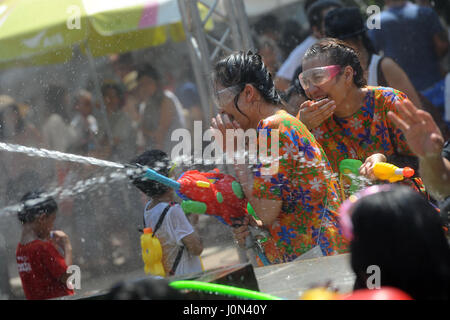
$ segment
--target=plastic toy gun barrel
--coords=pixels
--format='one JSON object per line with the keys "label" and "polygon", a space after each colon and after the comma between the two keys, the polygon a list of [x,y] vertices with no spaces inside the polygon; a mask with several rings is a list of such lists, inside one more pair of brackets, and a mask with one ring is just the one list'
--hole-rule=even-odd
{"label": "plastic toy gun barrel", "polygon": [[161,183],[173,189],[178,190],[179,190],[181,186],[178,182],[174,180],[164,176],[149,168],[146,168],[146,171],[144,177]]}

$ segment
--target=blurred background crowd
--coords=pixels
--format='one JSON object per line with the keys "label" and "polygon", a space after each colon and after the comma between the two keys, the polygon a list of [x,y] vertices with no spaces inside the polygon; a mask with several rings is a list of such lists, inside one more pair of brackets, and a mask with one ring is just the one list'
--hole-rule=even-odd
{"label": "blurred background crowd", "polygon": [[[146,150],[156,148],[170,153],[175,142],[170,142],[170,133],[177,128],[184,128],[192,132],[194,121],[209,121],[204,116],[186,46],[183,42],[169,41],[160,46],[99,58],[95,62],[100,88],[96,90],[96,84],[87,62],[80,52],[75,52],[73,59],[63,64],[0,71],[0,142],[36,147],[124,163]],[[249,17],[254,45],[263,58],[287,104],[287,111],[295,116],[299,106],[306,98],[298,82],[302,54],[320,38],[331,36],[347,41],[360,48],[361,61],[366,63],[367,69],[380,67],[372,59],[374,55],[390,58],[405,72],[406,78],[399,79],[383,69],[383,64],[374,83],[405,90],[412,99],[417,98],[417,104],[431,113],[447,139],[449,135],[450,111],[445,111],[445,77],[449,71],[449,59],[450,3],[446,0],[387,1],[341,0],[308,0],[295,2],[262,15]],[[142,226],[142,214],[145,200],[128,182],[116,181],[90,191],[67,197],[61,202],[57,224],[70,235],[74,248],[74,255],[81,268],[95,274],[101,274],[113,269],[123,271],[141,268],[138,228]],[[16,203],[25,192],[43,187],[48,190],[72,186],[79,181],[107,173],[108,169],[38,158],[12,153],[0,152],[0,208]],[[391,32],[387,29],[366,30],[365,22],[369,16],[362,10],[372,3],[382,7],[405,1],[413,13],[415,6],[426,9],[427,16],[405,25],[403,31]],[[0,245],[5,248],[6,260],[13,264],[20,226],[15,217],[0,217]],[[355,6],[360,9],[353,17],[351,12],[336,20],[326,14],[335,9]],[[395,30],[395,17],[386,14],[381,22]],[[221,33],[220,24],[212,32]],[[319,1],[322,5],[314,6]]]}

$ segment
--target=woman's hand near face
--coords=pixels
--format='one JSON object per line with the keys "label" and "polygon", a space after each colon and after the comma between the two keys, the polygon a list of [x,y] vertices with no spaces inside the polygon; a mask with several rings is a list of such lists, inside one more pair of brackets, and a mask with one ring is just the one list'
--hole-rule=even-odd
{"label": "woman's hand near face", "polygon": [[299,112],[299,118],[301,122],[305,124],[308,129],[311,130],[319,126],[327,119],[332,116],[336,107],[334,100],[324,99],[323,100],[316,102],[309,100],[301,104]]}
{"label": "woman's hand near face", "polygon": [[387,160],[386,156],[380,153],[376,153],[368,157],[360,168],[359,171],[360,175],[365,177],[371,180],[377,180],[373,172],[373,168],[376,163],[381,162],[386,162]]}
{"label": "woman's hand near face", "polygon": [[[231,121],[228,115],[226,114],[219,113],[216,117],[212,118],[211,123],[211,129],[219,130],[222,136],[222,148],[223,152],[226,152],[226,130],[229,129],[235,130],[237,129],[241,129],[240,125],[235,120]],[[235,142],[234,145],[236,145]]]}

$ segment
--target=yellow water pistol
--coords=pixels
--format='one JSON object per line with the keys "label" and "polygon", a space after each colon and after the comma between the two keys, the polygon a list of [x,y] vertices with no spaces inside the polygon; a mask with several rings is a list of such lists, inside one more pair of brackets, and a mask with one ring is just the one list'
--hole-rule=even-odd
{"label": "yellow water pistol", "polygon": [[157,237],[152,236],[153,232],[151,228],[144,228],[141,238],[142,257],[145,265],[144,270],[146,274],[151,274],[155,276],[160,276],[165,277],[165,273],[162,262],[162,250],[160,242]]}
{"label": "yellow water pistol", "polygon": [[387,180],[392,183],[403,180],[405,178],[409,178],[413,176],[415,172],[412,168],[408,167],[400,168],[392,164],[387,163],[383,162],[379,162],[374,165],[373,170],[374,175],[380,180]]}

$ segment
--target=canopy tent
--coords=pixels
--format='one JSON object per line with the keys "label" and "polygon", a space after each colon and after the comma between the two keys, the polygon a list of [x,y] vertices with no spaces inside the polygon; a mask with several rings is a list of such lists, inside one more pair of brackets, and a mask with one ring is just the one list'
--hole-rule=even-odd
{"label": "canopy tent", "polygon": [[[167,40],[167,35],[171,36],[174,41],[183,40],[185,36],[182,25],[177,0],[5,0],[0,5],[0,68],[8,68],[57,63],[61,63],[71,59],[74,46],[80,46],[87,56],[94,80],[95,93],[100,102],[103,115],[106,119],[106,108],[101,94],[93,57],[114,53],[120,53],[162,44]],[[106,129],[108,138],[111,143],[112,136],[108,121],[106,121]],[[208,21],[204,28],[212,29],[212,22]],[[204,6],[199,6],[201,14],[206,14]]]}
{"label": "canopy tent", "polygon": [[[2,49],[0,53],[0,68],[4,68],[56,63],[67,61],[72,57],[72,48],[78,44],[84,52],[88,51],[95,57],[113,53],[120,53],[163,44],[169,36],[175,41],[184,40],[184,34],[181,22],[181,17],[176,0],[6,0],[0,4],[0,45]],[[211,29],[213,22],[209,21],[205,28]],[[200,10],[204,12],[205,8],[201,6]]]}

